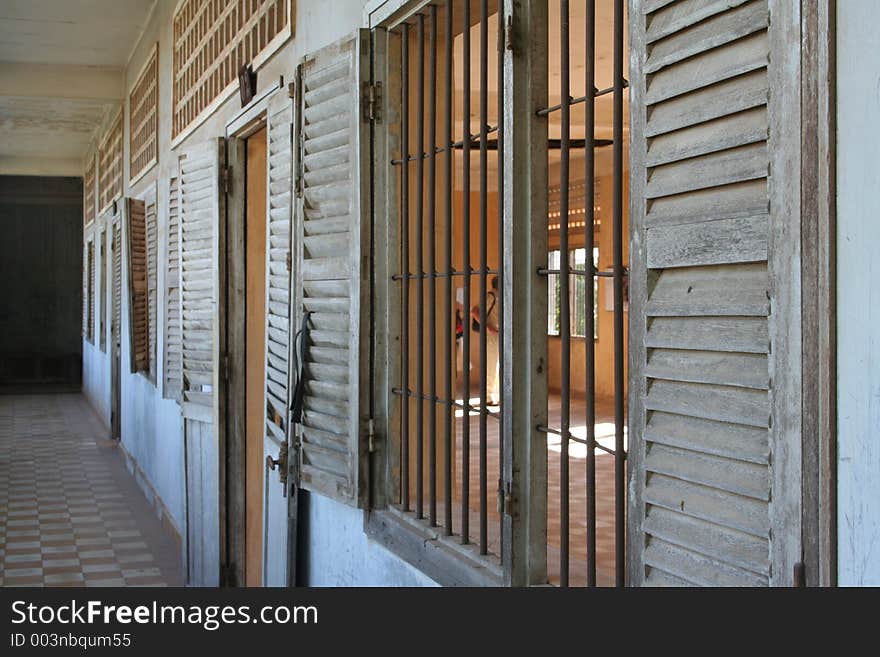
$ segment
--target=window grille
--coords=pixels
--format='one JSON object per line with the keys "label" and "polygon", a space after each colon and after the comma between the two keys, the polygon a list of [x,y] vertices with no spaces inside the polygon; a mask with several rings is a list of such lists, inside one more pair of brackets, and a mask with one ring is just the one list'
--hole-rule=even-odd
{"label": "window grille", "polygon": [[130,124],[129,165],[129,174],[131,182],[137,180],[156,163],[158,150],[157,141],[158,106],[158,44],[153,50],[129,97]]}
{"label": "window grille", "polygon": [[225,99],[236,87],[240,67],[250,63],[256,68],[276,50],[291,34],[290,0],[241,0],[234,2],[215,0],[184,0],[173,17],[173,105],[172,136],[175,140],[216,109],[215,101]]}
{"label": "window grille", "polygon": [[99,214],[104,212],[113,202],[122,196],[123,187],[122,170],[123,146],[123,113],[121,110],[104,136],[99,149],[99,163],[98,167],[99,185]]}
{"label": "window grille", "polygon": [[83,213],[84,225],[87,225],[93,221],[95,216],[96,168],[95,155],[93,152],[89,157],[84,173],[83,180],[84,195],[83,206]]}

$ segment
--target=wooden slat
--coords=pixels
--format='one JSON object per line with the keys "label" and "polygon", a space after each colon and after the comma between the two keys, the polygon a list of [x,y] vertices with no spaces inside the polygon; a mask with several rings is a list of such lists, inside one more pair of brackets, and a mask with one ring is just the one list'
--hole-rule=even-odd
{"label": "wooden slat", "polygon": [[649,268],[687,267],[697,265],[710,265],[765,261],[767,259],[769,215],[758,215],[751,217],[733,218],[695,224],[650,228],[647,232],[647,255]]}

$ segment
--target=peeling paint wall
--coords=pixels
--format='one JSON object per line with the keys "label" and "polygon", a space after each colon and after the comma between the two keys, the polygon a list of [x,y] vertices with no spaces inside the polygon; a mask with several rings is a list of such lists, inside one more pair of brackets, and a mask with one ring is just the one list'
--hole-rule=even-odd
{"label": "peeling paint wall", "polygon": [[880,144],[875,133],[880,117],[880,38],[876,28],[880,20],[880,3],[848,0],[837,4],[837,89],[838,109],[837,180],[838,428],[838,575],[840,585],[880,585],[880,330],[880,262],[876,259],[880,246],[880,196]]}

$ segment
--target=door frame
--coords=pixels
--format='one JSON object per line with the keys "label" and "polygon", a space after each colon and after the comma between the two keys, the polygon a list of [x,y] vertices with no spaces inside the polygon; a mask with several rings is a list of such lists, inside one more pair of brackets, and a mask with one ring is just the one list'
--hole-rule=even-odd
{"label": "door frame", "polygon": [[282,78],[272,84],[226,124],[225,132],[226,146],[225,180],[226,190],[226,213],[224,245],[219,257],[225,272],[221,277],[220,314],[220,351],[225,383],[221,396],[226,440],[221,457],[225,471],[220,493],[226,504],[221,509],[221,524],[225,530],[225,539],[222,543],[221,567],[223,584],[229,586],[245,586],[247,557],[246,532],[247,511],[246,406],[246,357],[245,326],[247,310],[246,301],[246,233],[247,203],[246,184],[247,138],[267,126],[268,100],[285,85]]}

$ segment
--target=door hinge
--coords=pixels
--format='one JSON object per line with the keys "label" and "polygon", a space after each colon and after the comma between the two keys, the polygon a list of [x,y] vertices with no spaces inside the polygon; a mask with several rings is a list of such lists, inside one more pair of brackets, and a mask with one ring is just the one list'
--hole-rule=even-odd
{"label": "door hinge", "polygon": [[229,381],[229,358],[227,354],[223,354],[221,361],[221,371],[224,381]]}
{"label": "door hinge", "polygon": [[362,104],[364,121],[381,123],[381,115],[380,108],[382,96],[382,83],[378,81],[372,84],[365,82],[363,85]]}
{"label": "door hinge", "polygon": [[292,258],[291,251],[287,251],[286,254],[286,268],[287,272],[291,272],[292,268]]}
{"label": "door hinge", "polygon": [[287,88],[288,98],[293,99],[296,97],[296,89],[295,84],[294,82],[290,82],[287,86]]}
{"label": "door hinge", "polygon": [[501,479],[498,480],[497,497],[497,510],[498,514],[512,515],[513,499],[511,484],[509,482],[505,484]]}
{"label": "door hinge", "polygon": [[367,423],[368,441],[368,452],[372,454],[375,450],[375,426],[374,419],[370,418]]}
{"label": "door hinge", "polygon": [[514,51],[514,40],[513,19],[512,15],[507,15],[506,22],[504,32],[504,39],[505,49],[509,51]]}
{"label": "door hinge", "polygon": [[224,166],[221,172],[221,180],[224,193],[229,193],[229,187],[230,189],[232,171],[231,170],[231,166]]}

